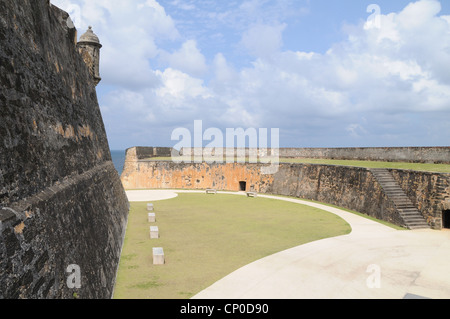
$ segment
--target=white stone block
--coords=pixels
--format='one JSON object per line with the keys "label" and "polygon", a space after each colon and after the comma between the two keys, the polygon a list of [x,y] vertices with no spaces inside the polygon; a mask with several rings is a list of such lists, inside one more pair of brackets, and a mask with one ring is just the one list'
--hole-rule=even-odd
{"label": "white stone block", "polygon": [[148,222],[151,223],[155,223],[156,221],[156,214],[154,213],[148,213]]}
{"label": "white stone block", "polygon": [[154,205],[152,204],[147,204],[147,211],[154,211]]}
{"label": "white stone block", "polygon": [[159,230],[158,226],[151,226],[150,229],[150,238],[153,239],[159,239]]}
{"label": "white stone block", "polygon": [[158,248],[153,248],[153,264],[156,265],[164,265],[165,263],[165,257],[164,253],[163,248],[157,247]]}

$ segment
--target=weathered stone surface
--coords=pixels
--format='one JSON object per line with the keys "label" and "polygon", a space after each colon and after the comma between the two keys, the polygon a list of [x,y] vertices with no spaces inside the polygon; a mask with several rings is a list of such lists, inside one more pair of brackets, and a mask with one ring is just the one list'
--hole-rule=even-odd
{"label": "weathered stone surface", "polygon": [[350,160],[369,160],[376,161],[399,162],[428,163],[450,163],[450,147],[380,147],[376,148],[281,148],[279,151],[279,156],[283,158],[312,158],[327,159]]}
{"label": "weathered stone surface", "polygon": [[51,187],[60,177],[83,172],[98,164],[111,160],[107,139],[97,100],[95,88],[85,64],[75,48],[73,34],[76,30],[68,29],[66,22],[68,15],[54,6],[49,6],[46,0],[30,1],[19,1],[6,0],[0,2],[0,86],[0,131],[1,145],[0,165],[2,180],[0,192],[0,204],[6,204],[34,194],[44,186]]}
{"label": "weathered stone surface", "polygon": [[239,191],[239,181],[247,181],[247,184],[254,186],[254,190],[258,192],[264,192],[273,181],[273,176],[269,175],[261,176],[261,165],[255,164],[250,164],[246,165],[240,164],[188,164],[168,162],[136,161],[127,161],[121,178],[125,189],[151,188],[159,188],[166,189],[170,188],[185,189],[207,189],[211,188],[220,190]]}
{"label": "weathered stone surface", "polygon": [[[282,148],[275,150],[280,158],[302,158],[325,159],[348,160],[367,160],[376,161],[399,162],[426,163],[450,163],[450,147],[369,147],[367,148]],[[271,149],[263,150],[237,148],[230,151],[233,156],[245,156],[249,157],[252,153],[261,156],[267,156],[275,151]],[[181,153],[184,155],[192,156],[196,153],[201,154],[214,154],[219,153],[225,156],[230,150],[225,148],[223,149],[204,149],[193,148],[189,149],[182,149]],[[140,147],[137,151],[138,153],[143,152],[146,148]]]}
{"label": "weathered stone surface", "polygon": [[127,160],[141,160],[150,159],[156,157],[171,157],[172,155],[172,148],[166,147],[133,147],[126,150],[126,156]]}
{"label": "weathered stone surface", "polygon": [[420,172],[404,170],[390,170],[392,174],[401,187],[433,228],[438,229],[442,229],[442,211],[446,209],[445,200],[450,197],[450,174],[437,174],[425,172]]}
{"label": "weathered stone surface", "polygon": [[[75,47],[76,31],[69,19],[69,15],[52,5],[46,0],[2,0],[0,4],[0,206],[0,287],[0,298],[72,298],[75,291],[82,298],[111,298],[128,212],[128,201],[112,162],[107,139],[96,95],[95,84],[82,58]],[[79,265],[81,270],[81,288],[75,290],[68,287],[66,268],[72,264]]]}

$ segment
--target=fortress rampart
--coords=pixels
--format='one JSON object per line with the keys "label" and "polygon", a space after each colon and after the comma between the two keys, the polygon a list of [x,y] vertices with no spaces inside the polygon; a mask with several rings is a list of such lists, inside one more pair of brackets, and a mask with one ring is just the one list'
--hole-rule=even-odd
{"label": "fortress rampart", "polygon": [[398,162],[423,163],[439,163],[450,164],[450,147],[381,147],[377,148],[284,148],[280,149],[280,157],[285,158],[311,158],[349,160],[366,160],[375,161]]}
{"label": "fortress rampart", "polygon": [[[277,150],[277,155],[281,158],[292,158],[325,159],[348,160],[382,161],[387,162],[431,163],[440,164],[450,164],[450,147],[370,147],[366,148],[281,148]],[[194,155],[196,148],[190,149],[182,149],[180,154],[187,155]],[[249,149],[234,149],[235,154],[242,153],[249,157]],[[259,149],[258,154],[271,155],[272,151],[270,148],[262,152]],[[227,150],[225,147],[221,153],[226,154]],[[215,153],[213,148],[210,153]],[[140,147],[141,151],[145,149]]]}
{"label": "fortress rampart", "polygon": [[[147,156],[137,155],[143,148],[138,149],[132,148],[127,151],[127,157],[121,179],[125,189],[205,189],[212,188],[220,190],[237,191],[253,191],[264,193],[291,196],[323,202],[354,210],[404,227],[404,221],[396,210],[392,201],[384,192],[371,170],[365,168],[329,165],[280,163],[278,170],[275,174],[266,175],[261,173],[261,169],[265,164],[235,163],[214,164],[202,163],[175,163],[171,161],[158,161],[146,160]],[[442,212],[445,208],[450,197],[450,174],[431,173],[391,169],[390,172],[406,194],[423,216],[429,225],[437,229],[442,228]]]}
{"label": "fortress rampart", "polygon": [[[98,79],[94,79],[76,46],[77,32],[67,13],[50,4],[49,0],[2,0],[0,4],[0,291],[0,299],[7,298],[111,298],[128,215],[128,202],[117,172],[114,168],[95,89]],[[80,287],[68,285],[70,265],[78,265]]]}

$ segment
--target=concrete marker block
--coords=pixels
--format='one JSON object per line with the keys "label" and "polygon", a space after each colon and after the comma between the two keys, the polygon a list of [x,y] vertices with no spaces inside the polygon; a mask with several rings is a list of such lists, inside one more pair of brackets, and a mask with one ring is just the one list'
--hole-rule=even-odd
{"label": "concrete marker block", "polygon": [[159,239],[159,230],[158,226],[151,226],[150,229],[150,238],[153,239]]}
{"label": "concrete marker block", "polygon": [[150,203],[148,204],[147,205],[147,211],[154,211],[154,205]]}
{"label": "concrete marker block", "polygon": [[155,223],[156,221],[156,214],[154,213],[148,213],[148,222],[151,223]]}
{"label": "concrete marker block", "polygon": [[153,248],[153,264],[156,265],[164,265],[165,263],[165,257],[163,248],[159,247],[155,247],[157,248]]}

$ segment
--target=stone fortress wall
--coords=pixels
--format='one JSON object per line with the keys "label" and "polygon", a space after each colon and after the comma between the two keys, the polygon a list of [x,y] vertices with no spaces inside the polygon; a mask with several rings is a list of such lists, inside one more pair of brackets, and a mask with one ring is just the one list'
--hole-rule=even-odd
{"label": "stone fortress wall", "polygon": [[[450,147],[369,147],[365,148],[279,148],[276,155],[282,158],[293,158],[324,159],[347,160],[360,160],[373,161],[396,162],[423,163],[450,164]],[[193,148],[189,149],[181,149],[180,154],[193,156],[196,151],[203,151]],[[241,153],[247,156],[251,155],[249,149],[240,149],[238,148],[234,150],[235,155]],[[258,150],[258,154],[271,156],[273,151],[269,148],[264,151]],[[221,154],[227,154],[227,149],[223,148]],[[209,153],[216,154],[213,148]],[[165,154],[169,153],[166,149]]]}
{"label": "stone fortress wall", "polygon": [[[92,77],[76,46],[77,32],[67,13],[50,4],[49,0],[1,0],[0,5],[0,293],[0,298],[82,298],[110,298],[112,294],[128,215],[129,206],[125,192],[113,164],[95,89],[96,80]],[[70,265],[77,265],[81,273],[69,273]],[[69,275],[74,275],[74,285],[68,283]]]}
{"label": "stone fortress wall", "polygon": [[[127,221],[129,207],[123,185],[129,188],[171,188],[240,190],[244,182],[246,190],[312,199],[349,208],[398,224],[403,223],[369,170],[352,167],[304,164],[281,164],[277,173],[269,175],[261,174],[262,164],[181,164],[147,161],[152,157],[170,157],[172,148],[134,148],[127,151],[127,158],[121,182],[113,165],[96,95],[95,86],[101,78],[86,65],[87,56],[80,53],[76,46],[77,32],[67,13],[50,4],[49,0],[2,0],[0,6],[0,298],[111,298]],[[414,201],[430,224],[438,229],[441,225],[441,209],[449,209],[450,185],[448,174],[437,174],[395,170],[391,170],[394,177]],[[403,157],[428,162],[448,162],[448,148],[420,149],[417,154],[413,148],[397,150],[392,161]],[[280,157],[318,157],[337,158],[350,151],[281,149]],[[80,270],[79,287],[69,286],[70,265],[77,265]],[[377,158],[374,154],[389,154],[387,150],[379,150],[369,156],[373,159]],[[367,159],[367,155],[356,156]],[[331,155],[335,151],[341,155]]]}
{"label": "stone fortress wall", "polygon": [[[261,173],[262,164],[240,163],[175,163],[171,161],[152,161],[150,157],[166,157],[170,150],[164,147],[164,156],[158,153],[157,148],[132,148],[127,150],[126,159],[121,179],[125,189],[205,189],[212,188],[220,190],[240,191],[244,181],[246,191],[291,196],[318,201],[357,211],[404,227],[404,222],[396,210],[392,201],[384,192],[371,170],[365,168],[329,165],[280,163],[278,170],[275,174],[266,175]],[[431,227],[438,229],[442,229],[442,213],[450,203],[450,174],[446,174],[390,169],[389,171]],[[450,148],[431,148],[430,154],[439,154],[432,159],[430,155],[426,161],[442,162],[442,157]],[[311,154],[310,150],[290,149],[288,151],[280,150],[280,154],[289,155],[296,158],[298,154]],[[339,149],[341,156],[347,155],[353,159],[368,159],[355,157],[360,151],[356,149],[348,149],[348,154]],[[398,155],[412,154],[409,149],[395,151]],[[315,150],[316,154],[326,154],[325,150]],[[416,158],[405,158],[404,161],[416,161]],[[376,151],[377,155],[390,152]]]}
{"label": "stone fortress wall", "polygon": [[280,157],[285,158],[311,158],[328,159],[351,160],[364,160],[375,161],[398,162],[425,163],[437,163],[450,164],[450,147],[379,147],[377,148],[284,148],[280,149]]}

